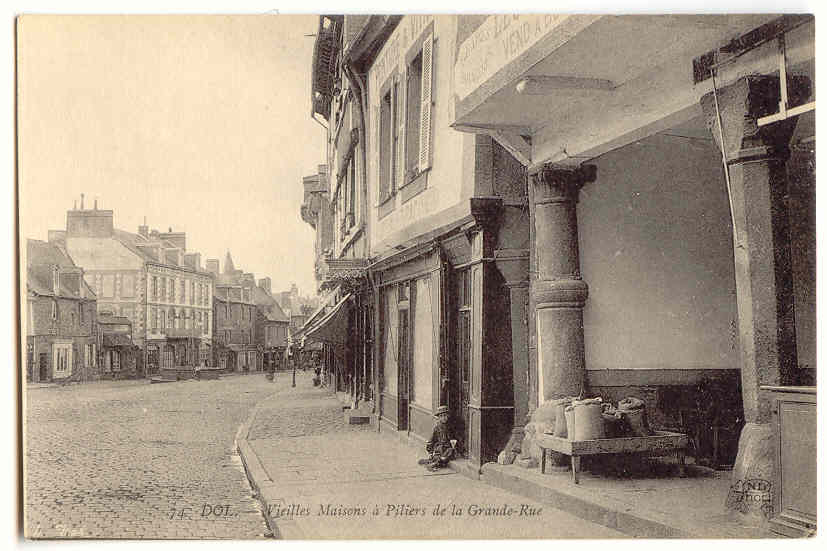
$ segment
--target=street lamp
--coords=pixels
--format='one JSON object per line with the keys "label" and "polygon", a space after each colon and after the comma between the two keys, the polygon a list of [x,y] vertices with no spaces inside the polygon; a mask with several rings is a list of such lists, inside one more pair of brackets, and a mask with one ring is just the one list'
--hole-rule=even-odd
{"label": "street lamp", "polygon": [[296,368],[295,361],[293,361],[292,364],[292,387],[296,388],[295,387],[296,385]]}

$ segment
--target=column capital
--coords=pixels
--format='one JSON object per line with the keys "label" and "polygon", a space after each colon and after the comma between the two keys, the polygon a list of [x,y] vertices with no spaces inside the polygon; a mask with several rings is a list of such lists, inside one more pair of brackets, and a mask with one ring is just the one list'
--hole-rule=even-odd
{"label": "column capital", "polygon": [[[789,155],[789,143],[797,121],[797,117],[758,127],[757,119],[778,112],[780,97],[780,77],[761,75],[749,75],[717,91],[718,110],[715,105],[715,96],[712,91],[704,95],[700,101],[707,127],[719,148],[725,152],[728,164],[736,164],[754,160],[775,158],[785,160]],[[789,106],[801,104],[811,93],[810,79],[804,76],[791,76],[787,80]],[[718,111],[723,128],[723,146],[718,123]]]}
{"label": "column capital", "polygon": [[596,165],[582,165],[575,167],[562,166],[551,163],[546,163],[533,171],[529,174],[535,186],[535,203],[554,202],[569,200],[577,201],[579,190],[587,183],[595,181],[597,169]]}

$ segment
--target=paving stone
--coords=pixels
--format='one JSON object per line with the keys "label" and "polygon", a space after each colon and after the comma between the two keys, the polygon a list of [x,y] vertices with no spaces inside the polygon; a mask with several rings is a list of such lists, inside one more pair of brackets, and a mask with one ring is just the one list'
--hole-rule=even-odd
{"label": "paving stone", "polygon": [[[153,385],[145,381],[105,382],[27,390],[26,433],[25,515],[27,535],[33,538],[75,537],[98,538],[192,538],[215,537],[241,539],[262,537],[268,530],[234,447],[235,433],[259,401],[291,385],[287,377],[268,383],[262,374],[211,381]],[[236,516],[227,519],[201,516],[204,506],[229,504]]]}

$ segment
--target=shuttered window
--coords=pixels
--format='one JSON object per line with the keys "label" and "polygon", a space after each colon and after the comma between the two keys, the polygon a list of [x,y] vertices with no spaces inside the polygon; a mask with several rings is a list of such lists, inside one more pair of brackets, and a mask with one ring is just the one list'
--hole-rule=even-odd
{"label": "shuttered window", "polygon": [[405,171],[405,183],[412,181],[422,172],[431,167],[432,129],[433,88],[433,60],[434,46],[433,31],[424,36],[414,56],[407,67],[406,74],[407,84],[406,88]]}

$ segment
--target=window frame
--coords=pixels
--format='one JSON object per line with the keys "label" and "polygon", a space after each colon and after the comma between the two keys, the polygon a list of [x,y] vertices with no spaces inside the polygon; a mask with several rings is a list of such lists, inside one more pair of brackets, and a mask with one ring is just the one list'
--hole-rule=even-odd
{"label": "window frame", "polygon": [[[394,197],[403,183],[399,181],[399,168],[400,164],[398,144],[401,134],[399,126],[399,114],[402,101],[399,97],[401,74],[397,67],[388,74],[380,87],[379,98],[379,108],[377,114],[377,137],[379,164],[379,180],[377,205],[382,205]],[[389,124],[388,135],[384,136],[383,115],[386,97],[388,97],[387,107]],[[389,155],[387,170],[387,182],[383,181],[382,166],[382,160],[384,154]],[[383,154],[383,145],[388,148]]]}

